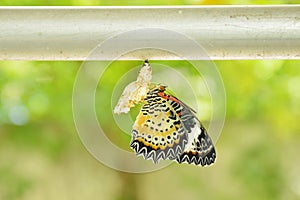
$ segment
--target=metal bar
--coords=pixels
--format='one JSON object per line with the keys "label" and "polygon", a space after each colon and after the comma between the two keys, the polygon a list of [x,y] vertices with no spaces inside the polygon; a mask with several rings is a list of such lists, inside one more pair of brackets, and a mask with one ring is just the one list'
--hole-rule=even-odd
{"label": "metal bar", "polygon": [[[109,38],[116,37],[124,32],[146,28],[160,28],[182,34],[195,41],[206,51],[209,59],[223,60],[234,59],[300,59],[300,5],[281,5],[279,6],[187,6],[117,7],[0,7],[0,59],[5,60],[86,60],[96,46]],[[149,50],[137,51],[121,56],[120,59],[131,60],[148,58],[154,60],[181,59],[177,55],[163,53],[159,50]],[[189,58],[193,60],[206,59],[191,50]],[[174,46],[179,45],[173,37],[163,41],[168,45]],[[102,54],[100,59],[105,60],[112,59],[111,51]],[[155,36],[149,39],[149,43],[161,40]],[[181,46],[184,48],[184,43],[179,42]],[[130,42],[137,42],[131,38]],[[120,41],[125,43],[129,40]]]}

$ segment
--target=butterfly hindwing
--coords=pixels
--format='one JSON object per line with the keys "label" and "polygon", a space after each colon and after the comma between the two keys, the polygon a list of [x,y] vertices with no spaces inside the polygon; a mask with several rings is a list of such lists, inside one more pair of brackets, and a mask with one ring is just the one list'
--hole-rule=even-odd
{"label": "butterfly hindwing", "polygon": [[185,149],[183,154],[182,154],[177,158],[177,162],[181,163],[185,162],[189,164],[193,164],[197,165],[206,166],[210,165],[214,163],[216,158],[216,154],[215,149],[211,140],[204,127],[200,125],[200,126],[201,127],[197,126],[197,130],[194,138],[192,139],[191,140],[191,144]]}
{"label": "butterfly hindwing", "polygon": [[215,162],[216,154],[214,146],[211,139],[208,134],[205,128],[197,118],[192,110],[187,106],[181,102],[183,107],[182,117],[182,121],[186,130],[189,134],[188,135],[188,143],[185,148],[184,153],[179,156],[176,160],[180,163],[187,162],[185,163],[206,166],[210,165]]}
{"label": "butterfly hindwing", "polygon": [[183,153],[176,158],[177,162],[181,163],[185,162],[189,164],[193,164],[197,165],[206,166],[210,165],[215,162],[216,157],[216,153],[212,141],[203,125],[200,122],[195,115],[195,111],[184,103],[175,97],[171,95],[164,94],[165,98],[172,102],[169,104],[175,109],[179,107],[181,108],[179,113],[181,122],[188,136],[188,142]]}

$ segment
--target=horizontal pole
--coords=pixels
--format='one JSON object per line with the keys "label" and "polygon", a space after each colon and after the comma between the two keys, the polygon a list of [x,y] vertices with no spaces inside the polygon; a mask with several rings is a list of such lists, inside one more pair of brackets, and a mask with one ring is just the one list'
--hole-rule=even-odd
{"label": "horizontal pole", "polygon": [[[152,28],[172,31],[192,40],[202,47],[207,54],[207,58],[185,45],[184,40],[178,42],[178,38],[172,36],[164,37],[164,31],[160,37],[158,33],[146,37],[148,44],[158,44],[163,43],[166,47],[171,46],[186,50],[188,54],[188,59],[196,60],[205,59],[225,60],[232,59],[300,59],[300,5],[282,5],[280,6],[170,6],[164,7],[157,6],[119,7],[0,7],[0,60],[87,60],[97,45],[117,37],[125,32]],[[164,53],[160,50],[147,48],[122,55],[118,58],[125,60],[138,60],[147,58],[153,60],[175,60],[183,57],[168,53]],[[103,50],[98,60],[111,60],[118,56],[118,48],[115,52]],[[127,37],[120,37],[117,41],[121,44],[136,44],[141,38]]]}

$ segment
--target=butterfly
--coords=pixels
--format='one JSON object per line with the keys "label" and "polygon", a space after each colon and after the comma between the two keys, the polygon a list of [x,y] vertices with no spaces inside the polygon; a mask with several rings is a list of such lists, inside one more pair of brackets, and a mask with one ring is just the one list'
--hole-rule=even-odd
{"label": "butterfly", "polygon": [[179,163],[184,163],[193,164],[201,166],[208,166],[215,162],[216,158],[216,152],[213,143],[206,130],[196,116],[196,112],[191,108],[174,96],[167,94],[165,85],[154,85],[147,93],[146,97],[144,99],[145,104],[142,107],[133,126],[132,133],[132,138],[130,146],[138,156],[141,155],[146,159],[151,159],[154,163],[158,163],[161,160],[175,160]]}

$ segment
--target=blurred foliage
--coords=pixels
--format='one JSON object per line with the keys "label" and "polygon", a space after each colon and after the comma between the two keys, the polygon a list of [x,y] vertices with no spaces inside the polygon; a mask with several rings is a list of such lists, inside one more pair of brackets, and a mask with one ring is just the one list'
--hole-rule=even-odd
{"label": "blurred foliage", "polygon": [[[101,164],[88,153],[78,137],[72,115],[72,99],[73,85],[81,62],[0,61],[0,200],[69,199],[186,199],[267,199],[300,199],[300,175],[298,167],[300,163],[298,153],[300,149],[299,127],[300,111],[300,61],[269,60],[265,61],[214,61],[223,79],[227,97],[226,121],[223,132],[216,145],[218,156],[216,164],[207,168],[175,164],[155,172],[144,174],[130,174],[118,172]],[[111,99],[111,95],[117,95],[113,90],[116,84],[124,85],[132,80],[126,79],[119,83],[125,73],[137,66],[141,65],[142,61],[119,61],[111,64],[99,81],[96,97],[96,111],[99,122],[111,141],[124,149],[129,150],[128,143],[131,137],[116,125],[111,110],[118,99]],[[45,1],[23,0],[16,1],[2,0],[0,5],[147,5],[174,5],[187,4],[191,5],[210,4],[267,4],[269,1],[227,1],[223,0],[213,1],[209,0],[197,1],[193,0],[179,1],[145,1],[141,3],[137,1],[111,1],[81,0]],[[199,78],[186,62],[169,61],[159,62],[181,71],[190,80],[195,83]],[[135,108],[130,114],[133,121],[139,108]],[[271,3],[297,3],[297,1],[283,1],[279,0]],[[202,95],[196,99],[202,103],[207,101]],[[189,100],[188,94],[180,94],[180,98]],[[174,82],[169,89],[177,87],[180,83]]]}
{"label": "blurred foliage", "polygon": [[[299,61],[215,61],[224,82],[227,98],[227,111],[225,127],[217,145],[218,155],[217,164],[208,168],[174,164],[160,171],[142,175],[132,175],[118,172],[101,165],[86,152],[77,135],[72,116],[72,94],[74,82],[81,62],[52,62],[0,61],[0,85],[1,95],[0,110],[0,198],[5,199],[39,199],[47,196],[51,199],[80,199],[106,195],[104,199],[152,199],[158,191],[162,198],[183,198],[196,199],[200,197],[214,199],[231,199],[236,198],[253,199],[253,194],[258,199],[295,199],[299,197],[299,189],[300,178],[297,167],[300,162],[297,155],[300,147],[298,120],[300,116],[299,106],[300,72],[298,68]],[[111,110],[118,99],[111,99],[116,83],[122,89],[126,84],[122,82],[122,76],[131,69],[136,71],[143,61],[118,61],[111,64],[104,72],[99,82],[96,95],[96,110],[99,122],[110,140],[121,148],[129,150],[130,136],[116,125]],[[152,61],[170,66],[178,71],[185,70],[184,75],[194,81],[195,72],[183,61]],[[139,108],[137,108],[130,114],[133,121]],[[14,109],[18,111],[16,116],[11,114]],[[74,191],[84,191],[76,196]],[[133,81],[125,77],[127,82]],[[186,98],[181,94],[180,98]],[[175,193],[173,188],[177,188]]]}

